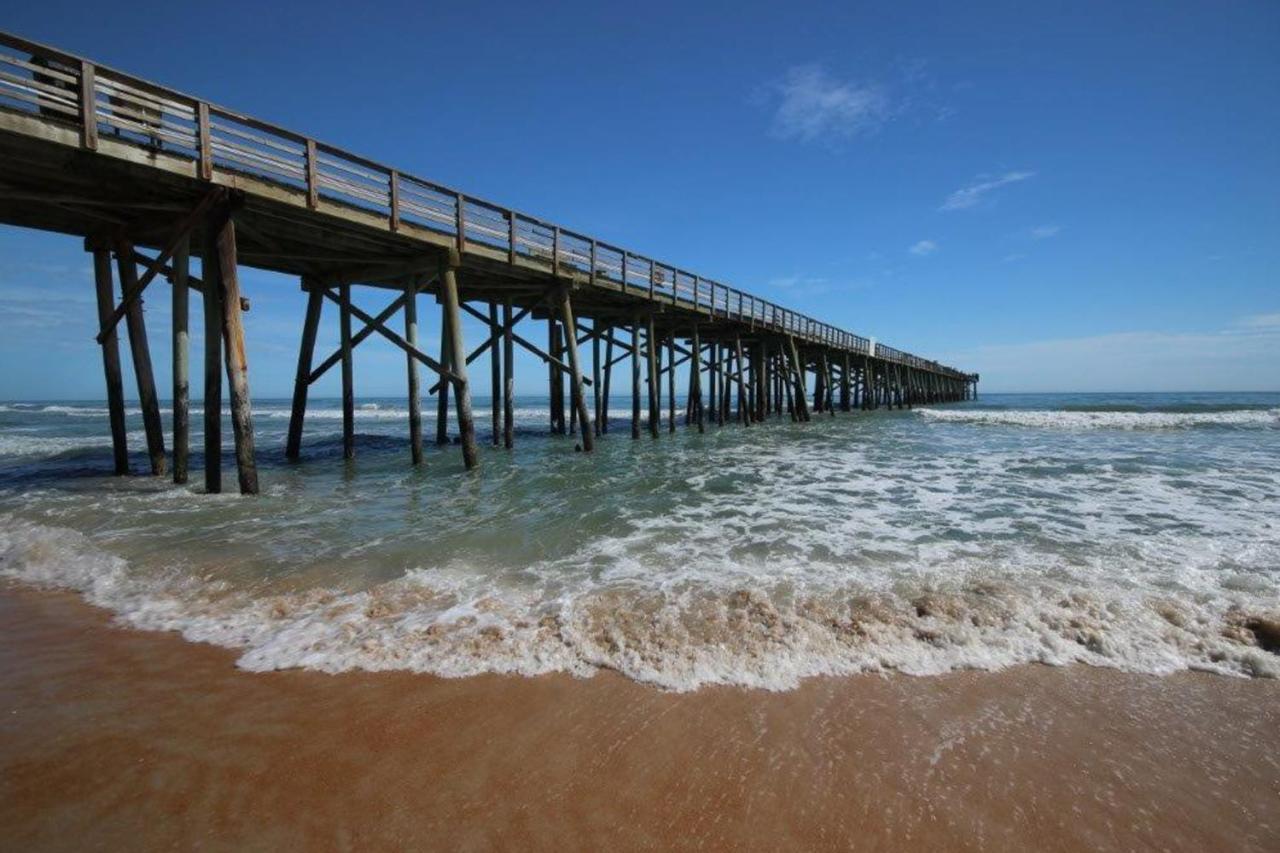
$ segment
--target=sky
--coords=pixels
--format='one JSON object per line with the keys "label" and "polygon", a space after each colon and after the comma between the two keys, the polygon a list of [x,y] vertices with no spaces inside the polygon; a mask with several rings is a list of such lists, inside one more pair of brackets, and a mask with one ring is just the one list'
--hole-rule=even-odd
{"label": "sky", "polygon": [[[190,5],[133,1],[103,15],[97,4],[46,1],[8,6],[0,27],[264,119],[399,168],[739,287],[888,344],[982,374],[982,391],[1279,390],[1280,365],[1280,4],[1238,2],[529,4],[343,3]],[[89,260],[77,239],[0,226],[0,399],[97,399],[104,395]],[[296,280],[245,268],[250,379],[255,397],[289,395],[305,304]],[[404,394],[404,357],[373,338],[355,353],[357,397]],[[156,289],[146,303],[158,384],[168,388],[168,292]],[[519,393],[543,393],[546,369],[523,355],[516,369]],[[337,319],[330,309],[324,316],[317,357],[337,344]],[[423,300],[423,337],[432,342],[440,326],[433,304]],[[379,292],[357,293],[356,301],[373,314],[387,299]],[[336,376],[329,376],[312,393],[337,394]],[[200,374],[197,300],[194,380]],[[467,341],[481,341],[480,327],[467,326]]]}

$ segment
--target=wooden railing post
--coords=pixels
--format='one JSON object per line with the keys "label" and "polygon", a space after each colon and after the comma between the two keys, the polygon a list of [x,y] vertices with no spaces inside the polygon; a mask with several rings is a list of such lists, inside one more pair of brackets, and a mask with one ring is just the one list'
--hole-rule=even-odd
{"label": "wooden railing post", "polygon": [[394,232],[398,231],[400,227],[400,213],[399,172],[393,169],[389,175],[388,183],[390,218],[390,230]]}
{"label": "wooden railing post", "polygon": [[212,154],[211,133],[208,104],[204,102],[198,102],[196,106],[197,120],[197,133],[199,168],[199,175],[202,180],[208,181],[212,179],[213,165]]}
{"label": "wooden railing post", "polygon": [[82,126],[81,131],[81,139],[82,147],[91,150],[96,150],[98,146],[98,136],[96,106],[95,66],[87,61],[82,61],[80,72],[80,87],[79,96]]}
{"label": "wooden railing post", "polygon": [[305,168],[307,199],[307,207],[314,210],[318,207],[317,164],[317,154],[315,140],[308,139],[306,143]]}

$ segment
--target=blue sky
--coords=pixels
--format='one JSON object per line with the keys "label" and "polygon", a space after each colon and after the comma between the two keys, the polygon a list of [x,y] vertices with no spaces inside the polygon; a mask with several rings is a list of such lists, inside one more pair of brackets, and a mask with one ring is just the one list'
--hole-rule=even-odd
{"label": "blue sky", "polygon": [[[1277,390],[1280,382],[1280,3],[744,4],[385,4],[221,4],[214,15],[203,7],[137,2],[113,9],[47,0],[8,7],[2,27],[264,118],[387,163],[722,280],[900,347],[983,373],[985,390]],[[77,240],[0,227],[0,398],[102,397],[89,264]],[[290,389],[303,303],[295,280],[246,270],[251,378],[256,396],[285,396]],[[358,395],[403,394],[403,357],[385,344],[370,342],[356,353]],[[160,386],[167,387],[167,292],[156,291],[147,304]],[[517,371],[519,391],[541,392],[544,371],[524,360]],[[329,313],[320,348],[336,341],[336,319]]]}

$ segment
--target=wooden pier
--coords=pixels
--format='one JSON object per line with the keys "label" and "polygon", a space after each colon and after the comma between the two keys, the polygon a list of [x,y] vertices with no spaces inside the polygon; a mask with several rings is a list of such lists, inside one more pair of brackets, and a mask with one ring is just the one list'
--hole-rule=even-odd
{"label": "wooden pier", "polygon": [[[352,352],[374,334],[393,342],[406,355],[409,451],[414,465],[422,462],[421,367],[437,403],[437,442],[446,443],[450,394],[466,467],[479,464],[469,365],[484,355],[489,359],[493,444],[512,447],[514,349],[523,347],[548,365],[551,432],[576,434],[584,452],[609,432],[609,394],[614,368],[627,365],[631,376],[630,436],[737,422],[745,427],[779,416],[804,423],[817,414],[965,400],[975,396],[978,377],[870,340],[694,273],[362,158],[317,140],[16,36],[0,33],[0,222],[81,236],[92,257],[116,473],[128,473],[119,338],[122,320],[131,351],[152,473],[185,482],[189,472],[188,296],[194,290],[204,305],[204,477],[208,491],[221,491],[221,428],[225,377],[241,492],[259,489],[238,268],[243,265],[296,275],[307,297],[285,455],[300,455],[309,386],[332,368],[341,370],[344,454],[355,454]],[[171,466],[162,427],[141,297],[159,279],[171,284],[174,407]],[[418,302],[424,294],[435,298],[443,319],[439,348],[429,353],[417,330]],[[341,342],[337,351],[319,358],[314,348],[326,301],[336,307]],[[352,303],[352,287],[379,288],[390,302],[374,315]],[[465,314],[482,323],[488,336],[468,349],[461,322]],[[531,322],[546,323],[545,346],[526,328]],[[198,278],[190,267],[193,252],[202,260]],[[684,412],[677,413],[677,389],[684,390]]]}

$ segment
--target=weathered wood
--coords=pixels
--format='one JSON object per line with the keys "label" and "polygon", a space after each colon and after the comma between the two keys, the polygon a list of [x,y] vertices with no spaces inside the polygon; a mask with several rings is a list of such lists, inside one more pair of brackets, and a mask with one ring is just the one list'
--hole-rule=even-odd
{"label": "weathered wood", "polygon": [[[422,425],[421,420],[421,400],[419,383],[418,360],[410,353],[406,352],[408,408],[411,463],[415,466],[421,465],[423,460]],[[410,277],[406,283],[404,307],[405,341],[411,346],[416,348],[418,339],[417,297],[418,287],[416,280]]]}
{"label": "weathered wood", "polygon": [[504,382],[503,405],[503,424],[504,448],[509,449],[513,448],[514,428],[514,349],[511,331],[514,325],[512,300],[509,296],[504,300],[502,337],[503,345],[503,362]]}
{"label": "weathered wood", "polygon": [[[500,442],[501,418],[499,407],[499,402],[501,395],[501,362],[499,350],[499,338],[497,334],[490,334],[491,416],[492,442],[494,446],[499,446]],[[491,330],[498,328],[498,310],[497,303],[491,300],[488,306],[490,325]]]}
{"label": "weathered wood", "polygon": [[565,345],[571,370],[570,379],[573,391],[573,399],[581,428],[582,447],[584,451],[591,452],[594,448],[594,431],[591,426],[591,419],[587,409],[576,335],[576,327],[568,288],[561,288],[559,295],[560,319],[563,326]]}
{"label": "weathered wood", "polygon": [[787,341],[788,352],[790,359],[791,380],[794,384],[794,402],[797,420],[801,422],[810,420],[807,405],[807,391],[805,385],[804,368],[799,355],[794,336],[788,336]]}
{"label": "weathered wood", "polygon": [[[219,259],[219,284],[223,297],[221,301],[224,353],[240,492],[244,494],[259,494],[259,484],[256,461],[247,360],[239,283],[234,220],[228,210],[215,236]],[[208,282],[210,288],[216,285],[212,282]]]}
{"label": "weathered wood", "polygon": [[323,307],[323,295],[319,289],[313,289],[308,292],[308,299],[299,351],[291,409],[290,421],[286,443],[286,459],[297,460],[300,455],[300,448],[311,376],[311,367],[319,322]]}
{"label": "weathered wood", "polygon": [[180,244],[174,255],[174,270],[172,284],[172,330],[171,353],[172,357],[173,441],[173,479],[175,484],[185,484],[188,480],[190,437],[189,361],[189,290],[188,286],[190,241],[188,236]]}
{"label": "weathered wood", "polygon": [[548,343],[547,351],[550,357],[548,364],[549,410],[550,430],[553,434],[562,434],[566,433],[563,392],[563,384],[560,370],[550,360],[560,361],[562,345],[557,321],[553,316],[547,319]]}
{"label": "weathered wood", "polygon": [[630,347],[631,353],[632,403],[631,433],[633,439],[638,439],[640,435],[640,385],[641,381],[639,345],[640,331],[640,317],[634,317],[632,322]]}
{"label": "weathered wood", "polygon": [[614,339],[610,328],[606,343],[603,388],[601,402],[601,411],[598,423],[602,436],[608,433],[609,411],[610,394],[613,363],[612,352],[614,344]]}
{"label": "weathered wood", "polygon": [[351,325],[351,290],[349,284],[343,283],[339,287],[339,308],[342,396],[343,446],[343,457],[349,460],[355,456],[354,415],[353,362],[353,351]]}
{"label": "weathered wood", "polygon": [[647,331],[645,339],[646,363],[647,368],[648,390],[649,430],[652,437],[657,438],[659,433],[659,410],[657,358],[654,321],[651,314],[647,320]]}
{"label": "weathered wood", "polygon": [[455,403],[464,463],[467,469],[474,469],[478,464],[478,450],[476,444],[471,397],[465,361],[465,346],[462,333],[456,270],[456,264],[452,260],[442,268],[441,285],[441,295],[443,299],[444,326],[448,328],[451,354],[451,368],[457,377],[455,381]]}
{"label": "weathered wood", "polygon": [[220,265],[216,222],[207,226],[202,261],[202,272],[205,284],[203,293],[204,375],[204,392],[203,407],[204,429],[205,482],[206,492],[213,494],[220,493],[222,488],[221,466],[222,386],[222,295]]}
{"label": "weathered wood", "polygon": [[744,353],[740,336],[735,334],[734,342],[737,364],[738,406],[742,425],[747,426],[751,425],[750,403],[744,378]]}
{"label": "weathered wood", "polygon": [[[448,432],[448,413],[450,389],[453,383],[445,382],[438,386],[437,399],[436,426],[436,445],[446,445],[450,442]],[[447,323],[442,322],[440,337],[440,363],[447,368],[451,368],[451,358],[452,348],[449,338],[450,329]]]}
{"label": "weathered wood", "polygon": [[[125,315],[130,346],[147,444],[152,475],[160,476],[166,473],[166,460],[162,424],[151,359],[142,302],[136,298],[128,304]],[[128,293],[139,289],[135,266],[132,260],[132,245],[123,241],[118,248],[117,265],[122,291]]]}
{"label": "weathered wood", "polygon": [[668,433],[674,433],[676,428],[676,368],[674,342],[674,336],[668,335],[667,341],[668,383]]}
{"label": "weathered wood", "polygon": [[[123,388],[118,341],[116,333],[112,330],[108,332],[101,345],[108,406],[108,412],[113,454],[113,468],[116,475],[128,474],[129,470]],[[110,252],[105,249],[96,249],[93,253],[96,297],[100,326],[105,327],[114,306],[114,292]]]}
{"label": "weathered wood", "polygon": [[[601,336],[593,333],[592,340],[593,401],[594,405],[594,415],[593,430],[595,435],[599,436],[602,430],[601,423],[603,412],[601,395],[602,391],[601,362]],[[598,331],[598,324],[596,329],[592,332]]]}
{"label": "weathered wood", "polygon": [[694,355],[694,359],[691,365],[691,370],[693,385],[694,412],[699,433],[705,433],[704,419],[704,407],[702,387],[702,346],[700,341],[698,325],[695,323],[692,328],[691,341],[691,351]]}

